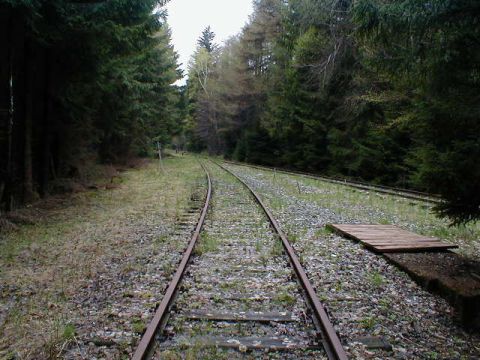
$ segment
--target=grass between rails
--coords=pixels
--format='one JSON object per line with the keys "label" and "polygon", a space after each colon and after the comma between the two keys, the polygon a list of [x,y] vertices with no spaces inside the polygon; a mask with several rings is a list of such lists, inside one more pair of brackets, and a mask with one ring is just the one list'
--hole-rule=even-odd
{"label": "grass between rails", "polygon": [[[196,309],[233,312],[238,311],[289,311],[297,313],[300,303],[297,283],[292,281],[293,271],[289,266],[280,241],[273,233],[264,212],[260,209],[247,189],[235,178],[215,165],[207,162],[213,183],[213,197],[204,228],[200,236],[190,268],[182,284],[182,289],[176,303],[177,309]],[[174,336],[159,348],[156,358],[169,359],[178,359],[269,358],[286,358],[286,354],[247,354],[212,348],[206,348],[195,341],[204,336],[227,336],[232,339],[248,336],[266,336],[273,330],[266,324],[236,323],[227,323],[212,321],[192,321],[180,313],[172,315],[167,327]],[[263,300],[269,294],[273,294],[272,298]]]}
{"label": "grass between rails", "polygon": [[[193,157],[173,158],[165,159],[165,174],[159,173],[156,164],[152,163],[141,169],[128,171],[123,174],[120,186],[112,190],[89,191],[72,195],[46,207],[44,203],[35,205],[37,212],[43,214],[35,224],[22,226],[18,231],[3,234],[0,240],[0,358],[19,358],[32,359],[60,357],[64,349],[75,339],[76,330],[70,319],[76,317],[71,303],[85,283],[97,277],[99,273],[109,270],[112,260],[125,259],[122,266],[126,274],[139,267],[135,262],[135,251],[161,253],[163,244],[168,245],[163,237],[172,229],[182,209],[187,207],[190,196],[197,186],[205,182],[203,173]],[[148,234],[141,234],[141,228],[151,233],[153,228],[160,228],[163,233],[150,241],[140,243],[139,238]]]}
{"label": "grass between rails", "polygon": [[[451,242],[459,246],[458,252],[467,257],[476,260],[480,260],[480,222],[472,223],[465,226],[451,227],[447,219],[438,218],[432,211],[432,205],[396,196],[361,190],[295,175],[280,174],[256,169],[248,169],[244,167],[236,167],[245,171],[260,174],[281,186],[288,194],[303,200],[316,203],[320,207],[336,212],[346,218],[367,223],[394,224],[423,235],[437,237]],[[269,199],[270,205],[274,208],[279,208],[284,203],[279,199]]]}

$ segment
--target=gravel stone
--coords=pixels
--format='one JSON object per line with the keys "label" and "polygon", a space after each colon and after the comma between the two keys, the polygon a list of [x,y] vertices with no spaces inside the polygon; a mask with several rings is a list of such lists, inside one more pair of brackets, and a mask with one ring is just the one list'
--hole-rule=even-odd
{"label": "gravel stone", "polygon": [[[282,180],[265,171],[232,165],[227,166],[259,193],[290,237],[295,239],[294,247],[316,289],[317,293],[327,308],[350,357],[356,359],[480,359],[480,334],[468,334],[457,323],[454,310],[445,300],[422,289],[407,275],[388,263],[382,256],[370,252],[355,242],[325,231],[324,226],[328,223],[361,223],[365,221],[351,216],[351,208],[362,207],[362,202],[349,202],[339,198],[346,211],[333,211],[315,200],[306,198],[304,194],[319,194],[328,192],[332,185],[323,187],[320,181],[317,186],[304,186],[301,177],[282,175]],[[353,342],[355,338],[365,336],[383,336],[393,347],[393,351],[377,350],[367,350],[363,345]],[[382,209],[368,208],[367,212],[375,219],[382,215]],[[410,224],[409,228],[415,232],[416,224]]]}
{"label": "gravel stone", "polygon": [[[284,252],[280,241],[274,233],[263,211],[255,202],[251,195],[240,182],[216,166],[209,166],[213,182],[214,193],[211,207],[200,239],[195,250],[196,254],[182,283],[180,294],[175,304],[175,311],[166,327],[166,333],[156,351],[156,358],[206,358],[210,359],[237,358],[261,359],[268,358],[295,359],[320,359],[325,358],[324,350],[294,350],[283,352],[248,351],[239,341],[244,337],[278,337],[296,341],[306,347],[316,342],[315,329],[293,271]],[[254,322],[199,321],[186,318],[184,313],[199,309],[209,312],[226,312],[230,313],[251,312],[266,312],[291,313],[297,321],[285,323],[275,322],[264,323]],[[206,336],[215,336],[226,337],[233,343],[238,343],[238,349],[232,350],[198,347],[198,340]]]}

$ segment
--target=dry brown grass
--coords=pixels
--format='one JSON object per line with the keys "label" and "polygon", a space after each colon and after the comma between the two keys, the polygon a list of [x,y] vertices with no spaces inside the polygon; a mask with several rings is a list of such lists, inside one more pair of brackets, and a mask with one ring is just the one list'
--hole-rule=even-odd
{"label": "dry brown grass", "polygon": [[54,197],[16,214],[17,218],[25,220],[3,233],[0,243],[0,358],[43,359],[61,358],[64,350],[75,343],[75,330],[69,321],[76,316],[72,301],[89,279],[94,279],[107,270],[111,261],[125,258],[135,251],[139,251],[138,235],[143,225],[154,223],[174,223],[180,207],[186,206],[195,183],[202,180],[202,174],[194,158],[180,158],[170,158],[165,161],[166,174],[159,174],[156,166],[152,163],[126,171],[118,178],[118,172],[110,183],[115,185],[95,190]]}

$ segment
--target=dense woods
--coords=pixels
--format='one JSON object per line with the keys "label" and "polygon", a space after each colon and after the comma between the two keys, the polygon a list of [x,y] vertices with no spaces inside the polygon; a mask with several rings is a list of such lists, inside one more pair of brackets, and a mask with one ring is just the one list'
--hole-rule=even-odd
{"label": "dense woods", "polygon": [[307,170],[332,175],[339,175],[373,182],[417,189],[440,194],[448,201],[436,208],[440,215],[449,216],[456,224],[480,218],[480,120],[480,23],[480,3],[472,0],[397,1],[371,0],[255,0],[253,15],[241,33],[220,47],[216,46],[213,32],[209,28],[203,33],[189,67],[189,80],[186,92],[188,114],[186,131],[191,149],[208,151],[242,161]]}
{"label": "dense woods", "polygon": [[158,140],[165,143],[180,130],[178,104],[181,100],[178,89],[172,85],[180,76],[177,67],[177,57],[170,42],[170,32],[166,23],[163,1],[153,0],[72,1],[62,0],[42,0],[38,1],[4,0],[0,2],[0,42],[2,49],[0,56],[1,67],[0,80],[0,196],[2,208],[8,210],[47,194],[63,178],[85,176],[96,162],[108,163],[125,161],[130,155],[146,155],[153,146],[152,142]]}
{"label": "dense woods", "polygon": [[457,224],[480,218],[480,123],[479,118],[480,46],[480,3],[472,0],[401,0],[255,0],[253,14],[241,33],[222,44],[216,42],[214,29],[207,27],[199,37],[197,49],[188,66],[188,81],[185,87],[172,86],[180,76],[164,9],[165,0],[55,1],[0,0],[0,149],[0,209],[9,210],[49,193],[62,178],[84,176],[94,163],[121,162],[133,155],[148,155],[155,141],[182,147],[186,138],[190,151],[205,151],[241,161],[286,167],[410,188],[441,194],[447,201],[436,208],[440,215],[449,217]]}

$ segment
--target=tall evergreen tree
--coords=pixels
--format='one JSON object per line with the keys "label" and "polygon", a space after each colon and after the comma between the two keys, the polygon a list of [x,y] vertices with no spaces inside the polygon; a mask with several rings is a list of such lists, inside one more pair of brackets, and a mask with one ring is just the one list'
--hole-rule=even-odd
{"label": "tall evergreen tree", "polygon": [[166,1],[150,0],[135,1],[131,0],[93,1],[86,3],[58,0],[52,1],[42,0],[33,2],[0,0],[0,17],[2,50],[0,57],[2,68],[0,74],[1,108],[10,109],[6,128],[0,130],[0,145],[8,155],[0,160],[0,202],[3,208],[12,209],[20,203],[35,200],[38,193],[45,194],[51,189],[51,180],[59,177],[80,176],[87,171],[88,164],[96,160],[109,162],[122,160],[129,156],[146,153],[155,137],[167,141],[176,129],[177,116],[174,110],[178,92],[172,85],[178,78],[177,59],[170,44],[170,37],[162,7]]}
{"label": "tall evergreen tree", "polygon": [[460,223],[480,218],[480,196],[477,190],[480,182],[480,163],[476,160],[480,155],[480,128],[478,103],[480,91],[479,71],[480,49],[480,28],[477,23],[480,10],[478,2],[469,0],[457,1],[437,0],[429,3],[410,0],[385,2],[364,0],[356,3],[355,14],[359,35],[366,50],[368,65],[386,79],[397,93],[407,94],[404,104],[397,102],[397,122],[402,122],[408,129],[415,143],[408,158],[413,170],[412,180],[417,186],[442,195],[446,201],[436,208],[439,213]]}
{"label": "tall evergreen tree", "polygon": [[197,44],[199,48],[204,48],[207,52],[211,53],[215,51],[218,47],[215,43],[214,41],[215,37],[215,33],[212,31],[210,26],[207,26],[202,32],[201,37],[197,40]]}
{"label": "tall evergreen tree", "polygon": [[298,168],[371,181],[388,185],[403,186],[441,194],[446,201],[436,208],[438,213],[458,223],[480,219],[480,198],[476,189],[480,183],[478,102],[479,86],[479,5],[473,0],[450,1],[338,0],[256,0],[252,17],[239,36],[217,51],[208,51],[209,28],[201,37],[198,44],[209,57],[197,51],[195,64],[208,63],[208,91],[200,98],[199,71],[191,72],[189,89],[192,121],[207,133],[216,137],[202,136],[206,147],[215,143],[216,151],[244,160]]}

